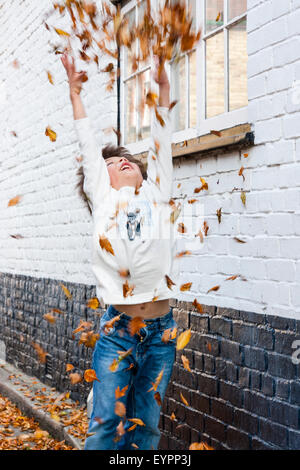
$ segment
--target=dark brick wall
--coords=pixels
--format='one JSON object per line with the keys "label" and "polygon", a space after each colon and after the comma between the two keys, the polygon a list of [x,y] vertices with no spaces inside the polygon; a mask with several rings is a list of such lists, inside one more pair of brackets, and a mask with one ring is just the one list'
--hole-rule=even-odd
{"label": "dark brick wall", "polygon": [[[205,441],[216,449],[300,449],[300,365],[292,362],[292,342],[300,339],[300,320],[253,313],[203,305],[204,313],[200,314],[192,304],[171,299],[171,303],[179,329],[178,334],[185,329],[192,328],[191,340],[184,350],[178,351],[173,373],[162,408],[160,424],[162,435],[159,448],[186,450],[192,442]],[[94,326],[94,332],[98,331],[101,309],[95,311],[86,307],[87,300],[97,295],[94,287],[81,284],[64,283],[73,296],[68,300],[57,280],[32,278],[20,275],[2,274],[0,278],[0,339],[6,343],[7,360],[29,374],[33,375],[63,391],[72,390],[72,397],[82,402],[86,400],[91,385],[84,383],[71,385],[65,367],[67,363],[74,364],[76,372],[82,372],[91,366],[92,349],[77,343],[81,334],[72,335],[72,331],[79,325],[80,320],[90,321]],[[38,343],[51,356],[46,365],[40,363],[31,341]],[[59,315],[55,324],[49,324],[42,316],[52,308],[61,309],[64,313]],[[181,357],[182,353],[188,358],[191,372],[184,369]],[[188,406],[181,401],[180,393],[188,402]]]}

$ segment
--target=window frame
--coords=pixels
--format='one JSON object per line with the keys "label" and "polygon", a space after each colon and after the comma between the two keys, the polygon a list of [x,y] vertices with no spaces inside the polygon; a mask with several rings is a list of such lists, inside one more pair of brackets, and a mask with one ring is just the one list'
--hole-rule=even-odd
{"label": "window frame", "polygon": [[[196,29],[201,28],[202,32],[200,40],[194,48],[180,55],[185,56],[186,76],[188,78],[189,71],[188,67],[189,61],[187,55],[196,50],[196,78],[198,85],[196,91],[197,111],[197,121],[196,128],[185,128],[187,129],[172,132],[172,143],[177,144],[184,141],[197,138],[209,134],[212,129],[217,130],[221,130],[248,123],[248,105],[231,111],[226,110],[229,100],[228,101],[229,57],[228,43],[229,35],[229,28],[240,21],[243,18],[247,18],[248,11],[227,22],[228,13],[227,8],[229,0],[224,0],[224,24],[206,33],[204,24],[205,16],[206,0],[196,4]],[[224,55],[225,59],[224,68],[225,93],[224,97],[225,101],[225,112],[207,119],[205,119],[205,112],[206,104],[202,97],[206,95],[206,63],[205,56],[206,40],[223,30],[224,32]],[[125,143],[124,139],[125,133],[125,97],[124,93],[125,85],[124,77],[125,55],[125,47],[120,47],[120,122],[121,142],[133,155],[145,152],[149,148],[151,137],[131,143]],[[138,5],[143,0],[129,0],[125,5],[121,7],[122,14],[126,14]],[[170,102],[174,100],[173,89],[173,84],[171,80],[171,63],[166,62],[165,68],[169,78],[171,87],[170,92]],[[164,0],[151,0],[151,7],[157,12],[157,5]],[[151,90],[158,93],[158,87],[151,77]],[[190,98],[187,88],[186,111],[188,110]],[[147,70],[147,65],[140,72]],[[186,123],[188,119],[188,113],[186,112]],[[129,75],[130,78],[138,73]],[[172,114],[174,129],[174,115]],[[152,57],[150,61],[152,68]]]}

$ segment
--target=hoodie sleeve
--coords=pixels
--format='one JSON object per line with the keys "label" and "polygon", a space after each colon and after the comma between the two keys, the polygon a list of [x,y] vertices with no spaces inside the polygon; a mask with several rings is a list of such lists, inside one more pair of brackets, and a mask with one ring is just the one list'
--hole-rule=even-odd
{"label": "hoodie sleeve", "polygon": [[147,170],[148,180],[150,184],[154,184],[159,188],[159,192],[163,201],[167,202],[171,199],[172,195],[173,166],[172,159],[172,146],[171,142],[172,134],[171,116],[168,107],[157,106],[157,111],[163,120],[165,124],[163,127],[153,111],[152,115],[150,147],[147,158]]}
{"label": "hoodie sleeve", "polygon": [[80,150],[83,158],[84,184],[83,188],[93,207],[100,203],[104,196],[110,189],[110,179],[105,161],[102,156],[102,152],[101,147],[96,140],[89,117],[85,117],[74,121],[76,131],[79,143]]}

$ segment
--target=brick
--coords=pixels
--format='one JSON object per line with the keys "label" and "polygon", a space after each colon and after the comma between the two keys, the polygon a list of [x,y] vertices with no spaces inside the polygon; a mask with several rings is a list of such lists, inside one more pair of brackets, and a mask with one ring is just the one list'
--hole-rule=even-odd
{"label": "brick", "polygon": [[274,339],[275,337],[274,350],[274,351],[280,354],[289,355],[291,354],[293,350],[292,345],[296,338],[296,335],[293,333],[275,330]]}
{"label": "brick", "polygon": [[191,392],[191,406],[197,410],[202,413],[209,414],[210,412],[210,401],[209,397],[202,394],[197,391],[196,392],[192,391]]}
{"label": "brick", "polygon": [[220,421],[208,416],[205,416],[205,422],[204,427],[205,425],[205,431],[210,437],[222,442],[226,441],[226,428],[224,424]]}
{"label": "brick", "polygon": [[209,376],[205,374],[202,374],[198,376],[198,389],[200,393],[203,393],[209,396],[217,396],[218,392],[218,380],[214,377]]}
{"label": "brick", "polygon": [[219,394],[218,396],[224,400],[226,400],[233,405],[239,407],[241,407],[243,402],[243,395],[244,391],[239,388],[239,387],[229,383],[222,380],[220,380],[219,383]]}
{"label": "brick", "polygon": [[292,361],[290,357],[274,353],[268,353],[268,372],[272,375],[283,378],[289,379],[293,379],[297,377],[296,366]]}
{"label": "brick", "polygon": [[271,420],[283,425],[294,428],[298,429],[299,425],[299,407],[290,405],[286,403],[278,401],[279,400],[274,400],[270,405],[270,414]]}
{"label": "brick", "polygon": [[289,430],[289,437],[288,435],[289,441],[289,449],[292,450],[299,450],[300,448],[300,431],[293,430]]}
{"label": "brick", "polygon": [[275,391],[275,382],[273,378],[267,374],[261,374],[261,392],[266,395],[271,396],[273,396]]}
{"label": "brick", "polygon": [[245,347],[244,345],[244,365],[247,367],[261,371],[265,371],[267,368],[267,358],[266,354],[264,350],[246,345]]}
{"label": "brick", "polygon": [[259,426],[259,434],[262,439],[268,442],[277,446],[282,449],[287,449],[288,441],[288,432],[287,428],[264,419],[260,419]]}
{"label": "brick", "polygon": [[[198,412],[194,409],[188,408],[186,411],[186,423],[191,427],[197,430],[202,432],[204,429],[204,420],[203,415]],[[189,442],[189,441],[190,440],[186,441]]]}
{"label": "brick", "polygon": [[242,353],[240,349],[240,345],[236,342],[225,340],[227,339],[222,339],[220,343],[220,353],[221,357],[225,359],[229,359],[235,363],[235,364],[240,365],[242,364]]}
{"label": "brick", "polygon": [[274,349],[274,342],[273,331],[271,328],[261,327],[260,326],[256,328],[256,346],[270,350]]}
{"label": "brick", "polygon": [[257,335],[255,326],[253,325],[248,325],[243,323],[237,322],[233,322],[233,328],[232,339],[237,342],[244,344],[249,344],[251,345],[256,343],[256,339]]}
{"label": "brick", "polygon": [[244,409],[250,412],[259,416],[262,416],[266,418],[270,416],[270,401],[266,399],[263,395],[252,391],[245,390],[244,393]]}
{"label": "brick", "polygon": [[290,392],[290,382],[287,380],[280,379],[276,379],[275,382],[275,396],[281,399],[288,400]]}
{"label": "brick", "polygon": [[212,398],[211,401],[211,416],[213,416],[223,422],[227,424],[231,424],[233,420],[233,418],[234,408],[226,403],[224,400],[221,400]]}
{"label": "brick", "polygon": [[248,450],[250,446],[250,440],[248,435],[237,429],[230,426],[228,426],[227,431],[227,444],[229,445],[231,449],[236,450]]}
{"label": "brick", "polygon": [[214,316],[210,321],[210,332],[216,334],[214,333],[219,334],[227,338],[230,338],[231,336],[232,321],[220,317]]}
{"label": "brick", "polygon": [[255,436],[256,437],[251,438],[252,442],[251,446],[252,450],[279,450],[279,448],[278,447],[263,441]]}
{"label": "brick", "polygon": [[235,408],[234,412],[233,423],[235,427],[244,431],[247,433],[254,435],[258,433],[258,417],[243,410],[236,408]]}
{"label": "brick", "polygon": [[294,404],[299,404],[300,402],[300,383],[299,381],[295,382],[297,381],[291,383],[291,403]]}
{"label": "brick", "polygon": [[200,314],[191,313],[190,316],[190,328],[200,333],[200,332],[204,332],[207,333],[208,331],[208,324],[209,318],[208,316],[204,316]]}

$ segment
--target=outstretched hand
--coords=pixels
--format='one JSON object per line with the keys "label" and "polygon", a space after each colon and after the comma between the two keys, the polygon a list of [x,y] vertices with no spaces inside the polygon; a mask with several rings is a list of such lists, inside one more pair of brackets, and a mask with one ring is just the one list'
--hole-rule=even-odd
{"label": "outstretched hand", "polygon": [[70,94],[80,94],[82,88],[82,84],[86,79],[86,72],[82,71],[80,72],[76,72],[75,62],[74,57],[71,57],[72,61],[69,61],[69,57],[67,53],[66,52],[62,55],[61,60],[65,68],[68,78],[70,90]]}

